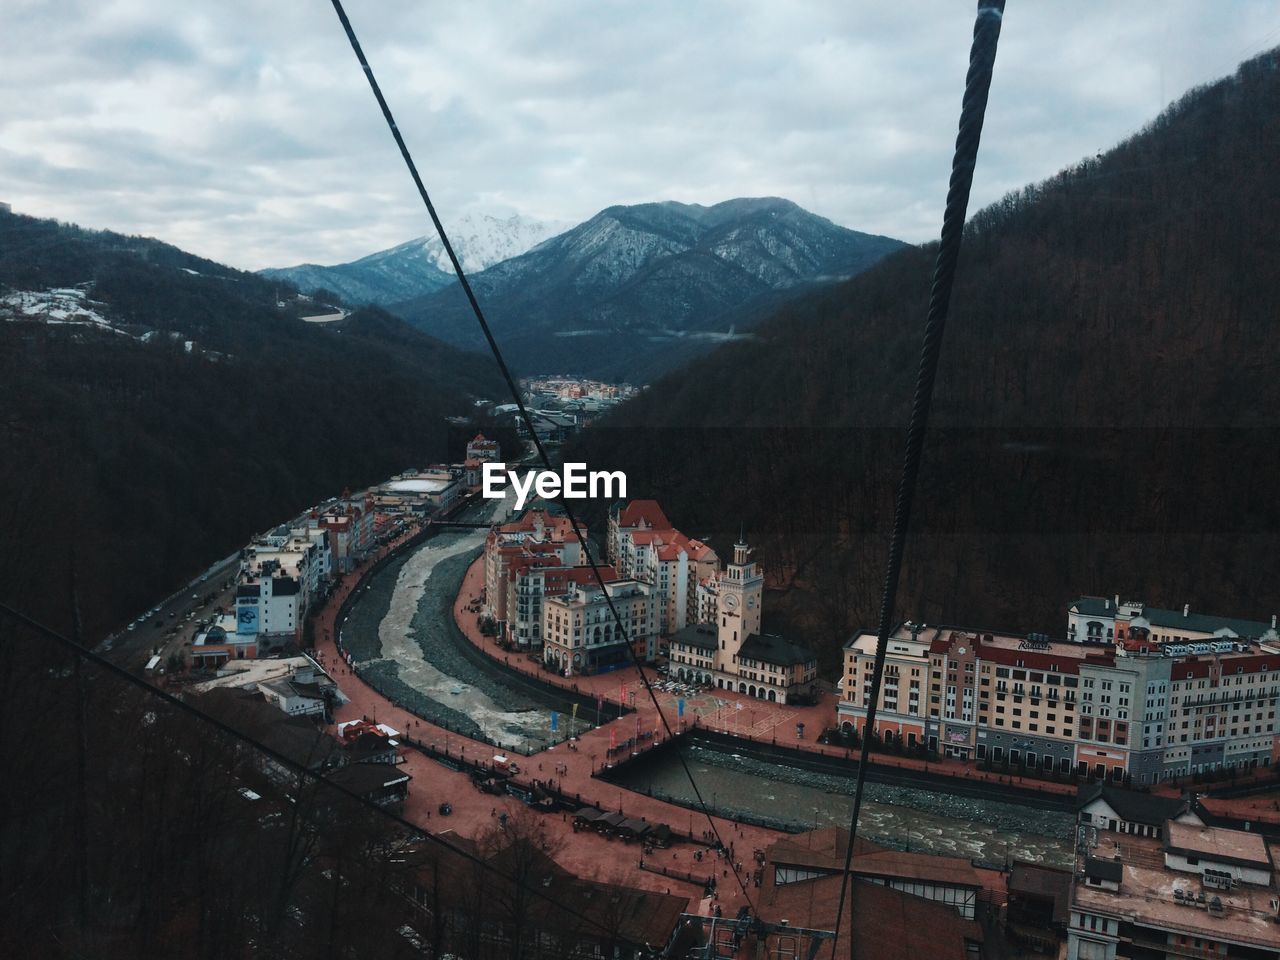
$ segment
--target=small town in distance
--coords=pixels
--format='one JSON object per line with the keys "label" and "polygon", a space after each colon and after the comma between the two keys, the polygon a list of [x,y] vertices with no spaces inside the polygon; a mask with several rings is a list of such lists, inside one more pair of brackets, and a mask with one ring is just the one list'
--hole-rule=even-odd
{"label": "small town in distance", "polygon": [[[681,750],[756,761],[785,780],[815,769],[830,781],[850,779],[863,738],[871,738],[872,777],[925,795],[961,794],[989,807],[1011,799],[1061,812],[1053,855],[1022,858],[1006,839],[1003,856],[960,857],[864,829],[851,856],[853,928],[873,927],[917,956],[976,957],[1027,951],[1070,957],[1280,955],[1273,842],[1280,834],[1280,785],[1271,774],[1280,749],[1274,714],[1280,691],[1280,642],[1275,621],[1153,606],[1120,596],[1070,599],[1058,637],[904,621],[891,636],[874,729],[864,725],[876,637],[868,630],[847,638],[841,675],[821,675],[815,652],[766,629],[766,583],[744,530],[723,557],[706,542],[682,533],[654,500],[616,501],[583,547],[562,507],[542,501],[519,513],[479,497],[478,467],[503,456],[498,444],[479,433],[467,443],[465,461],[406,471],[366,491],[347,492],[260,536],[178,598],[178,611],[151,610],[110,642],[115,656],[133,655],[146,637],[145,674],[194,703],[255,702],[265,741],[332,782],[431,830],[476,839],[489,829],[536,831],[559,889],[588,901],[602,892],[630,906],[615,934],[633,957],[681,940],[774,945],[786,927],[817,942],[834,932],[849,837],[841,826],[790,820],[792,811],[744,796],[707,796],[714,832],[689,799],[640,786],[628,768],[667,764]],[[463,645],[470,668],[540,691],[551,721],[513,738],[454,725],[415,701],[356,654],[362,590],[384,567],[467,530],[458,582],[450,581],[451,638],[416,621],[418,643]],[[244,803],[265,805],[298,789],[291,775],[266,759],[244,778]],[[405,880],[405,935],[412,938],[437,919]],[[510,942],[501,911],[455,904],[449,910],[479,910],[493,943]],[[619,868],[603,880],[590,865],[620,855]],[[446,701],[472,685],[452,680]],[[638,678],[645,670],[657,707]]]}

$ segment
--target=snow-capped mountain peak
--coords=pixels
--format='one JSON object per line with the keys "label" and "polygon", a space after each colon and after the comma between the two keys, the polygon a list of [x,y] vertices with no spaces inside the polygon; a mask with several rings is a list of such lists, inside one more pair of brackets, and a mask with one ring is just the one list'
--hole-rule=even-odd
{"label": "snow-capped mountain peak", "polygon": [[[515,214],[505,219],[486,214],[479,215],[467,214],[452,222],[445,221],[444,225],[465,272],[477,272],[499,262],[524,253],[540,243],[569,229],[573,225],[557,221],[541,221]],[[418,238],[415,242],[421,245],[431,263],[443,272],[453,273],[452,266],[438,237],[434,233]]]}
{"label": "snow-capped mountain peak", "polygon": [[[434,232],[350,262],[331,266],[309,264],[260,271],[264,276],[289,280],[305,291],[321,288],[333,290],[353,305],[368,303],[387,304],[425,294],[453,283],[453,268],[438,237]],[[569,225],[554,221],[540,221],[517,214],[504,218],[486,214],[468,214],[455,218],[445,218],[445,228],[465,271],[475,272],[525,252],[567,229]]]}

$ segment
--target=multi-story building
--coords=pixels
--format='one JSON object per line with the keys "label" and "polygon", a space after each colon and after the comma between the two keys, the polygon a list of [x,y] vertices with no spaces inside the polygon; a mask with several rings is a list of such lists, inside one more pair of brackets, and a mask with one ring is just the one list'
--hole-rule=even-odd
{"label": "multi-story building", "polygon": [[1280,640],[1274,614],[1269,623],[1230,617],[1193,613],[1188,603],[1180,611],[1150,607],[1137,600],[1122,601],[1117,594],[1113,599],[1086,596],[1078,598],[1068,606],[1067,640],[1078,642],[1109,643],[1123,640],[1132,628],[1140,631],[1152,644],[1200,644],[1226,640],[1248,640],[1271,641]]}
{"label": "multi-story building", "polygon": [[246,644],[250,637],[257,639],[259,652],[274,639],[277,643],[300,639],[305,608],[303,604],[300,582],[296,577],[285,575],[276,567],[277,561],[269,559],[255,574],[243,574],[237,586],[235,599],[236,619],[235,634]]}
{"label": "multi-story building", "polygon": [[[588,565],[569,566],[564,564],[550,543],[529,544],[529,551],[511,560],[508,567],[505,635],[522,649],[534,652],[542,649],[543,605],[544,597],[565,595],[575,586],[587,588],[598,585],[595,571]],[[616,572],[611,566],[599,567],[599,579],[606,583],[618,579]]]}
{"label": "multi-story building", "polygon": [[460,464],[456,470],[448,465],[433,465],[421,470],[411,470],[397,476],[379,486],[375,494],[375,504],[385,512],[401,512],[418,515],[446,512],[467,492],[464,470]]}
{"label": "multi-story building", "polygon": [[1094,830],[1085,832],[1071,887],[1066,960],[1115,960],[1120,957],[1159,960],[1197,958],[1262,960],[1280,957],[1280,904],[1273,876],[1273,851],[1262,835],[1169,820],[1159,838]]}
{"label": "multi-story building", "polygon": [[668,635],[697,620],[697,585],[701,579],[713,574],[718,569],[718,558],[713,549],[703,542],[691,539],[676,530],[624,533],[622,539],[627,548],[622,553],[629,558],[630,576],[655,587],[659,603],[659,633]]}
{"label": "multi-story building", "polygon": [[[531,509],[518,519],[492,528],[485,541],[485,612],[497,622],[503,635],[511,637],[508,608],[512,563],[519,558],[533,556],[554,557],[561,566],[572,567],[584,562],[580,544],[570,521],[564,516],[554,516],[544,509]],[[526,635],[530,631],[526,622]]]}
{"label": "multi-story building", "polygon": [[749,559],[749,547],[741,538],[734,546],[733,558],[719,578],[716,621],[688,625],[671,636],[668,656],[671,669],[682,679],[716,686],[772,702],[787,703],[816,696],[817,656],[806,647],[761,631],[763,586],[764,579],[756,563]]}
{"label": "multi-story building", "polygon": [[[1149,639],[1146,625],[1128,621],[1107,640],[1107,626],[1085,629],[1101,638],[1092,643],[1053,641],[1042,635],[1015,636],[905,623],[890,637],[874,731],[879,737],[921,744],[951,757],[1009,763],[1149,783],[1217,768],[1268,766],[1276,750],[1276,701],[1280,694],[1280,645],[1254,640],[1213,641],[1191,651],[1182,642],[1156,644]],[[875,634],[864,630],[845,644],[845,667],[837,724],[864,733],[876,644]]]}
{"label": "multi-story building", "polygon": [[633,558],[623,542],[623,534],[660,530],[673,530],[673,526],[656,500],[634,500],[627,504],[616,503],[609,509],[607,547],[607,558],[622,576],[632,576]]}
{"label": "multi-story building", "polygon": [[[631,664],[634,656],[644,661],[654,661],[657,652],[656,603],[651,586],[631,579],[621,579],[605,583],[603,592],[596,586],[575,585],[563,595],[545,597],[542,634],[544,663],[567,676],[602,672]],[[626,648],[630,639],[631,651]]]}
{"label": "multi-story building", "polygon": [[671,526],[655,500],[639,500],[625,506],[617,505],[610,511],[608,545],[610,560],[622,576],[627,576],[652,585],[658,597],[659,633],[667,636],[692,623],[715,621],[699,619],[699,582],[718,573],[719,559],[714,550],[704,542],[690,538]]}
{"label": "multi-story building", "polygon": [[[935,627],[930,630],[908,623],[901,626],[889,639],[874,732],[886,739],[895,738],[911,745],[926,741],[926,726],[930,715],[929,670],[929,652],[932,638],[940,632]],[[838,708],[837,724],[844,730],[864,732],[866,704],[870,696],[876,636],[864,630],[846,643],[844,649],[844,671],[841,685],[842,696]],[[940,714],[941,691],[936,706]]]}
{"label": "multi-story building", "polygon": [[497,462],[501,460],[500,446],[497,441],[485,438],[483,433],[478,433],[473,439],[468,442],[466,449],[466,460],[491,461]]}
{"label": "multi-story building", "polygon": [[332,551],[329,546],[327,531],[317,527],[302,526],[291,528],[281,527],[269,534],[255,539],[248,545],[247,555],[242,562],[241,569],[252,574],[266,562],[275,561],[279,569],[298,578],[307,597],[313,596],[332,574]]}
{"label": "multi-story building", "polygon": [[719,620],[719,590],[720,570],[713,574],[700,580],[696,588],[696,618],[695,622],[700,624],[715,623]]}
{"label": "multi-story building", "polygon": [[335,572],[344,574],[349,572],[371,552],[376,545],[375,514],[372,500],[366,496],[353,497],[345,493],[340,500],[324,505],[311,513],[307,526],[328,531],[331,555],[330,568]]}
{"label": "multi-story building", "polygon": [[259,656],[266,648],[301,639],[305,616],[314,598],[322,595],[331,576],[333,556],[328,530],[322,527],[305,526],[292,529],[281,527],[252,541],[242,552],[235,599],[235,633],[241,645],[236,652],[246,649],[250,638],[255,638]]}

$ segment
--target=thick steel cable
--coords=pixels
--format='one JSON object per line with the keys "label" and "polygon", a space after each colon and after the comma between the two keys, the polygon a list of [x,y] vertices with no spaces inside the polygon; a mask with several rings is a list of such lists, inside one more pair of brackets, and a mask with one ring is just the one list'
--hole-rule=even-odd
{"label": "thick steel cable", "polygon": [[20,611],[0,602],[0,616],[6,616],[21,625],[68,648],[78,663],[86,660],[115,678],[140,689],[179,711],[213,727],[223,734],[248,745],[262,755],[303,777],[332,790],[384,817],[407,832],[409,839],[421,839],[463,859],[504,881],[522,886],[536,897],[609,936],[617,934],[599,919],[591,917],[526,881],[505,873],[491,863],[406,819],[342,784],[335,782],[240,730],[134,675],[124,668]]}
{"label": "thick steel cable", "polygon": [[[880,610],[871,689],[867,700],[862,742],[853,802],[832,954],[835,958],[847,893],[852,889],[850,874],[870,749],[870,739],[875,719],[888,643],[893,623],[902,562],[921,462],[945,327],[1001,27],[1005,0],[979,0],[939,247],[935,267],[912,408],[909,421]],[[855,937],[850,936],[850,958],[854,958]]]}
{"label": "thick steel cable", "polygon": [[[506,383],[542,463],[549,472],[554,470],[551,460],[538,436],[522,397],[427,190],[340,0],[330,0],[405,163],[494,358]],[[561,504],[579,542],[618,631],[623,636],[628,652],[669,739],[674,733],[632,643],[631,638],[604,583],[599,566],[591,551],[585,531],[567,501],[562,499]],[[682,752],[677,748],[676,753],[696,798],[699,810],[703,813],[719,846],[728,851],[691,769]],[[755,912],[748,888],[733,858],[729,856],[727,860],[747,904]],[[620,701],[620,717],[623,705]]]}

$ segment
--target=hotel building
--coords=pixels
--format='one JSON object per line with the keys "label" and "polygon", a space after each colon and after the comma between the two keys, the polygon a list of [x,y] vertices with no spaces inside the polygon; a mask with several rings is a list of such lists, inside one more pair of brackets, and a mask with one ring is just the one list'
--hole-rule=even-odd
{"label": "hotel building", "polygon": [[[1280,692],[1280,649],[1265,624],[1249,622],[1262,636],[1253,640],[1234,633],[1207,641],[1187,626],[1180,632],[1161,622],[1161,641],[1153,640],[1154,623],[1139,616],[1101,620],[1078,600],[1071,607],[1071,636],[1091,638],[1092,642],[1053,641],[1042,635],[1016,636],[904,623],[889,639],[874,731],[883,739],[900,739],[909,746],[919,743],[946,756],[1092,774],[1147,784],[1219,768],[1269,766],[1276,751],[1276,702]],[[846,642],[842,696],[836,711],[841,729],[864,731],[876,644],[875,634],[864,630]]]}

